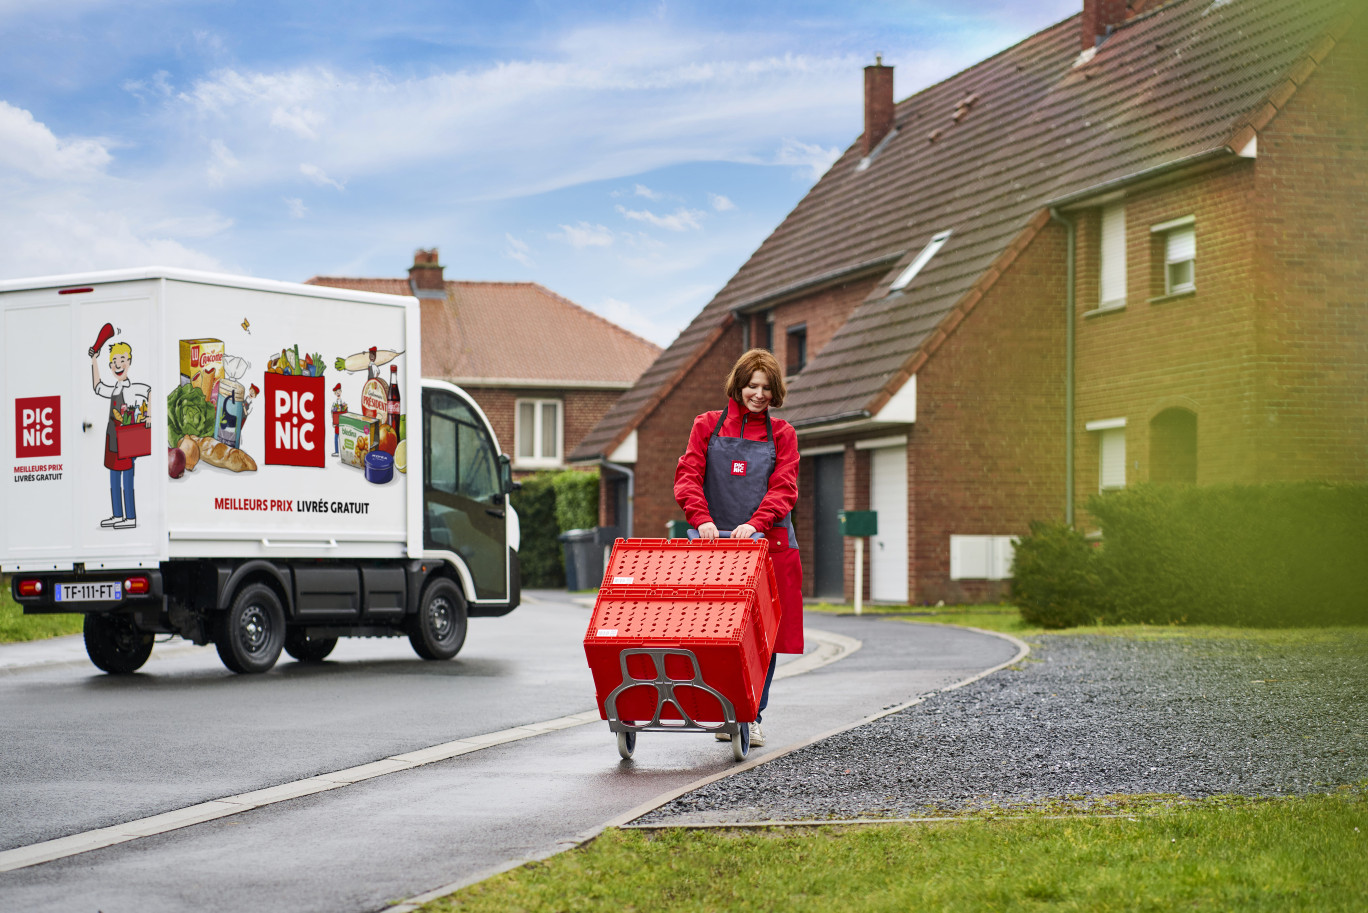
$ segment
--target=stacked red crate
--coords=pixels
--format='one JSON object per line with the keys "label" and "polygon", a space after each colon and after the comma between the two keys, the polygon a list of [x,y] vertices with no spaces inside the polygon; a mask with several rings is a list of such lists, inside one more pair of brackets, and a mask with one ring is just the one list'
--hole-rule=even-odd
{"label": "stacked red crate", "polygon": [[[761,540],[690,540],[620,539],[615,543],[583,644],[593,674],[600,714],[607,719],[603,701],[623,682],[620,654],[630,648],[689,650],[695,655],[702,680],[733,703],[739,721],[754,721],[778,627],[780,608],[767,542]],[[675,682],[674,693],[687,714],[697,722],[718,723],[724,718],[718,701],[702,689],[681,684],[695,679],[693,664],[683,657],[667,657],[664,670],[657,670],[651,656],[629,656],[627,673],[634,679],[654,680],[661,671]],[[619,720],[649,721],[656,711],[658,694],[655,686],[639,685],[625,691],[616,699]],[[680,715],[667,705],[660,718],[678,720]]]}

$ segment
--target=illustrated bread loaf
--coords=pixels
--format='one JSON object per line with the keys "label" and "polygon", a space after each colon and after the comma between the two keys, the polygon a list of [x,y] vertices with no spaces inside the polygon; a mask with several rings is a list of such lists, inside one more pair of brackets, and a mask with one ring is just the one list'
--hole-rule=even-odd
{"label": "illustrated bread loaf", "polygon": [[186,471],[193,471],[200,458],[200,451],[198,440],[194,437],[185,434],[178,444],[178,448],[184,453],[186,462],[185,467]]}
{"label": "illustrated bread loaf", "polygon": [[253,458],[245,452],[209,437],[193,438],[198,445],[201,459],[211,465],[235,472],[256,471],[258,467]]}

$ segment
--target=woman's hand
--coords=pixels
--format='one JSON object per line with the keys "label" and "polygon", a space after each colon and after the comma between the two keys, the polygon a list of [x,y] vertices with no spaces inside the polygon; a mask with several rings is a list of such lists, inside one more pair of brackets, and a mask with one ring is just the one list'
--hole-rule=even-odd
{"label": "woman's hand", "polygon": [[707,522],[699,526],[697,530],[700,538],[709,540],[716,539],[720,537],[717,526],[712,522]]}
{"label": "woman's hand", "polygon": [[756,533],[756,529],[748,523],[744,523],[737,526],[732,532],[731,537],[735,539],[750,539]]}

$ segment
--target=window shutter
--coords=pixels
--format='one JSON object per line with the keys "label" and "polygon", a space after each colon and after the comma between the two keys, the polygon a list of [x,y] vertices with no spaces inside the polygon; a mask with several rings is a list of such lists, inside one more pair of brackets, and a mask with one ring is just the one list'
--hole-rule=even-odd
{"label": "window shutter", "polygon": [[1166,261],[1170,263],[1194,260],[1196,255],[1195,234],[1195,228],[1188,227],[1173,230],[1166,235]]}
{"label": "window shutter", "polygon": [[1100,464],[1099,468],[1100,490],[1117,489],[1124,488],[1126,476],[1125,469],[1126,453],[1124,428],[1102,430],[1099,435]]}
{"label": "window shutter", "polygon": [[1123,204],[1113,204],[1103,208],[1101,222],[1101,245],[1100,308],[1118,306],[1125,303],[1127,274],[1126,263],[1125,212]]}

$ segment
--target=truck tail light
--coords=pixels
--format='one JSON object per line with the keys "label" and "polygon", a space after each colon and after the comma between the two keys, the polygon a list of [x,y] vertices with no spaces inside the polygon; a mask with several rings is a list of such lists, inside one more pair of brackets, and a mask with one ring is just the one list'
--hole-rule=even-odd
{"label": "truck tail light", "polygon": [[125,579],[123,586],[126,595],[142,595],[147,594],[150,590],[150,582],[148,578],[139,576]]}
{"label": "truck tail light", "polygon": [[43,581],[40,579],[33,578],[29,579],[20,579],[17,583],[17,591],[19,596],[32,597],[41,595],[43,590]]}

